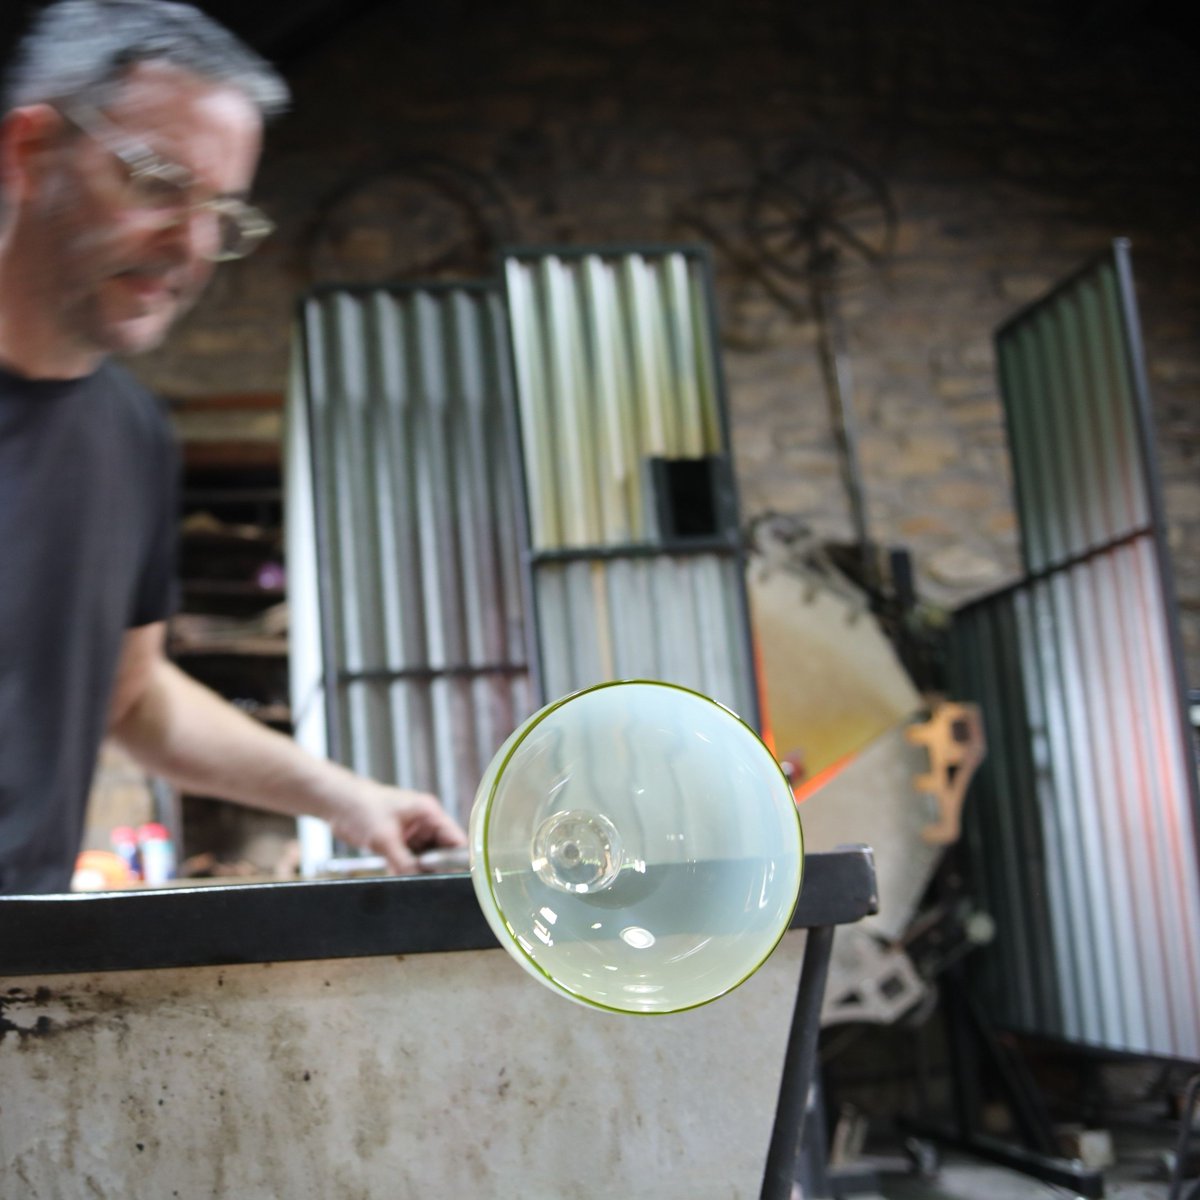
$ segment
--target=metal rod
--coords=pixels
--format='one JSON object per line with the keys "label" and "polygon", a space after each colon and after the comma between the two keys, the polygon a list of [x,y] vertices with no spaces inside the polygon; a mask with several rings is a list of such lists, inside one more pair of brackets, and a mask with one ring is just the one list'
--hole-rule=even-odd
{"label": "metal rod", "polygon": [[[1182,1188],[1186,1171],[1190,1141],[1192,1134],[1197,1100],[1200,1095],[1200,1074],[1192,1076],[1185,1090],[1181,1113],[1181,1124],[1168,1196],[1168,1200],[1182,1200]],[[1198,1190],[1193,1189],[1190,1195],[1195,1196]]]}
{"label": "metal rod", "polygon": [[936,1125],[903,1121],[901,1127],[917,1136],[961,1149],[970,1154],[1029,1176],[1067,1189],[1090,1200],[1100,1200],[1105,1194],[1103,1173],[1084,1166],[1080,1160],[1055,1157],[1028,1150],[979,1133],[964,1138],[951,1129]]}
{"label": "metal rod", "polygon": [[774,1127],[764,1174],[761,1200],[790,1200],[795,1182],[799,1149],[803,1142],[808,1097],[814,1077],[821,1008],[826,984],[834,934],[833,926],[821,926],[808,930],[797,996],[785,1058]]}
{"label": "metal rod", "polygon": [[529,560],[535,565],[604,559],[676,557],[721,555],[736,556],[739,550],[739,543],[730,538],[706,538],[687,540],[670,540],[651,543],[605,546],[586,546],[560,550],[534,551]]}
{"label": "metal rod", "polygon": [[1048,563],[1041,569],[1027,573],[1012,583],[973,599],[956,609],[956,614],[963,614],[993,603],[1002,598],[1028,591],[1031,584],[1043,582],[1073,568],[1110,555],[1112,551],[1132,545],[1154,533],[1151,527],[1138,527],[1121,536],[1064,559]]}
{"label": "metal rod", "polygon": [[458,664],[442,666],[417,666],[396,668],[346,669],[338,672],[338,682],[423,680],[430,681],[449,676],[470,678],[483,675],[517,675],[526,673],[526,663],[508,663]]}
{"label": "metal rod", "polygon": [[842,344],[840,324],[828,271],[817,267],[814,271],[811,293],[818,334],[819,355],[828,390],[835,437],[840,453],[843,481],[849,503],[856,541],[864,556],[863,568],[870,570],[866,550],[871,545],[866,510],[865,491],[859,459],[848,363]]}

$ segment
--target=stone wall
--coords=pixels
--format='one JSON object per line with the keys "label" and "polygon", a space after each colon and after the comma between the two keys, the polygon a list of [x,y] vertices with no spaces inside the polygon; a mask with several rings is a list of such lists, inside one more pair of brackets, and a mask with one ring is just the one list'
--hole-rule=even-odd
{"label": "stone wall", "polygon": [[914,550],[924,596],[949,605],[999,585],[1018,573],[1017,539],[991,339],[993,328],[1119,235],[1131,238],[1147,342],[1174,559],[1193,686],[1200,686],[1200,443],[1196,183],[1200,101],[1195,50],[1130,7],[1122,25],[1105,26],[1103,5],[863,0],[734,0],[586,5],[559,0],[456,2],[423,14],[414,3],[379,6],[288,67],[296,106],[271,134],[258,194],[280,222],[280,233],[254,260],[228,268],[167,348],[138,364],[143,377],[171,396],[284,389],[293,301],[311,283],[488,273],[495,244],[706,241],[714,246],[736,456],[745,515],[770,509],[801,514],[821,534],[844,539],[852,533],[799,247],[766,260],[753,239],[754,217],[771,216],[770,199],[753,200],[754,180],[795,154],[843,182],[856,206],[843,214],[874,261],[845,239],[833,289],[842,323],[873,537]]}

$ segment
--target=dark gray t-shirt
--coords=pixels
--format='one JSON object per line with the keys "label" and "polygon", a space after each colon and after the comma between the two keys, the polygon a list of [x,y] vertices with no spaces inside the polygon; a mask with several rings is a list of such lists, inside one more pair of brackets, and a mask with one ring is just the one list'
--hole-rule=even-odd
{"label": "dark gray t-shirt", "polygon": [[129,628],[165,619],[171,604],[178,467],[170,427],[157,401],[119,367],[108,363],[84,380],[33,382],[0,369],[0,893],[64,892],[69,884],[82,833],[88,791],[102,735],[123,636]]}

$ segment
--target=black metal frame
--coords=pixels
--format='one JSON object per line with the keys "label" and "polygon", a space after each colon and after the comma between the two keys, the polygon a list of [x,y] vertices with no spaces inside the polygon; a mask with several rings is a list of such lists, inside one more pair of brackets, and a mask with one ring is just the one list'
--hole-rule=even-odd
{"label": "black metal frame", "polygon": [[[469,874],[456,874],[244,884],[177,885],[163,888],[44,896],[0,896],[0,978],[11,975],[82,973],[406,954],[495,948],[498,944],[479,907]],[[874,911],[875,885],[872,853],[866,847],[806,855],[802,890],[790,923],[793,929],[850,923]]]}
{"label": "black metal frame", "polygon": [[379,668],[356,670],[341,669],[336,676],[338,683],[365,681],[395,682],[409,680],[430,680],[446,678],[477,678],[487,676],[524,674],[527,670],[526,663],[504,663],[456,664],[434,667],[428,666],[393,669]]}

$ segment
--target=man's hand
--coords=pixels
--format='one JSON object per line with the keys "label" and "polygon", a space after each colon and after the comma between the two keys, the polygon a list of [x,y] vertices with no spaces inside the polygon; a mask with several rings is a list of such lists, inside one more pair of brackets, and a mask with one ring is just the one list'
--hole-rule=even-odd
{"label": "man's hand", "polygon": [[384,857],[392,870],[399,874],[415,874],[419,869],[415,853],[435,847],[465,847],[467,840],[464,831],[445,811],[434,795],[382,785],[364,778],[352,792],[339,800],[337,813],[331,819],[332,832],[339,839]]}

